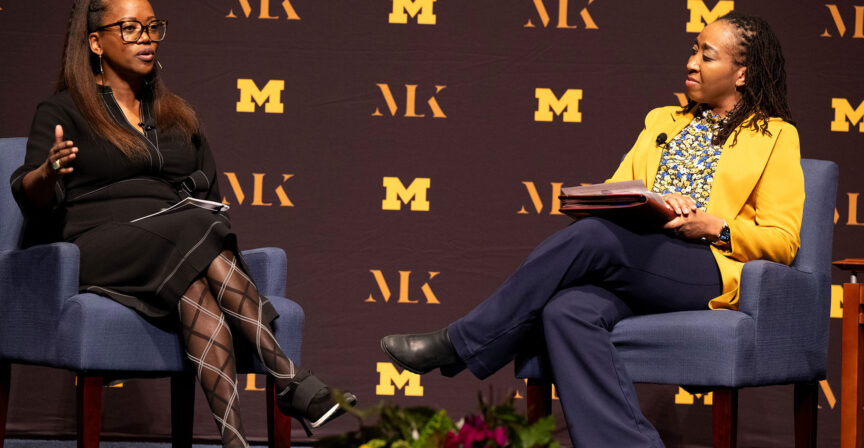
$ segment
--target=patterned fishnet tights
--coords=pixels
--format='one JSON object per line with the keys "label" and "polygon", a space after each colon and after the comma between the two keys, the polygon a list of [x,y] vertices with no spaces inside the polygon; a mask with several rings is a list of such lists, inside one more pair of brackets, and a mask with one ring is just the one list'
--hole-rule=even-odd
{"label": "patterned fishnet tights", "polygon": [[196,366],[198,376],[221,434],[223,447],[248,447],[239,412],[236,369],[231,330],[239,331],[243,338],[255,346],[259,356],[266,366],[269,374],[273,376],[278,390],[287,390],[291,380],[295,375],[295,366],[283,353],[272,333],[268,324],[262,322],[262,301],[254,284],[242,270],[232,252],[226,250],[212,261],[204,277],[193,282],[179,302],[178,309],[187,356]]}

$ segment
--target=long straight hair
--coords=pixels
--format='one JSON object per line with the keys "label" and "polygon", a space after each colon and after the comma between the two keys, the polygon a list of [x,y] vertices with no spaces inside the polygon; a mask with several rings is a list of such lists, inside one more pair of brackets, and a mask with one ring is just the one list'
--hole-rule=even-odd
{"label": "long straight hair", "polygon": [[[70,16],[62,60],[61,71],[57,85],[56,91],[68,90],[78,108],[96,135],[108,140],[128,157],[134,159],[146,157],[146,144],[136,133],[125,128],[115,121],[109,114],[99,92],[96,76],[101,70],[99,57],[90,51],[89,35],[99,27],[110,0],[76,0]],[[188,142],[198,130],[199,123],[194,111],[186,101],[169,91],[160,78],[158,69],[154,69],[145,80],[152,93],[157,126],[162,129],[179,131]]]}

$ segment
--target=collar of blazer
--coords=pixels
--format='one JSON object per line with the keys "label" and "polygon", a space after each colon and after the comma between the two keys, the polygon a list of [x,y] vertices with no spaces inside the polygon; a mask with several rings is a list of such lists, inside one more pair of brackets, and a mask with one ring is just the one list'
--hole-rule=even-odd
{"label": "collar of blazer", "polygon": [[[734,138],[734,131],[722,146],[722,151],[711,187],[711,196],[706,211],[730,221],[738,215],[759,180],[781,131],[782,119],[770,118],[768,128],[770,135],[765,135],[750,128],[741,129],[736,146],[730,146]],[[697,105],[685,114],[677,114],[678,109],[670,111],[669,120],[658,129],[657,134],[666,132],[670,140],[676,136],[692,121]],[[652,151],[646,166],[646,180],[653,184],[659,165],[662,151]],[[754,117],[752,115],[745,120],[744,125]]]}

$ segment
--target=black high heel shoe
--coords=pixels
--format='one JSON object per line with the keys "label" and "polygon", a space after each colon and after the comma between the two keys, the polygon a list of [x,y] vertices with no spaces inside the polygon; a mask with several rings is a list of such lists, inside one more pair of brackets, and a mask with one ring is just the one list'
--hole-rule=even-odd
{"label": "black high heel shoe", "polygon": [[[287,389],[277,396],[277,403],[280,411],[299,421],[304,429],[307,435],[311,437],[312,433],[306,423],[307,419],[312,428],[317,428],[323,425],[345,413],[344,409],[332,399],[330,388],[316,377],[308,370],[303,370],[296,375]],[[354,394],[347,392],[343,396],[345,401],[352,407],[358,402]]]}

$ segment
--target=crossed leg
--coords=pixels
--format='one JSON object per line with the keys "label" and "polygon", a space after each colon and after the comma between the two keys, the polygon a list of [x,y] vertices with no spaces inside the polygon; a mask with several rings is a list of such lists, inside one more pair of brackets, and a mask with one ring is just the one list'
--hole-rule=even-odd
{"label": "crossed leg", "polygon": [[237,378],[232,335],[225,317],[212,294],[206,280],[198,279],[192,283],[178,303],[178,309],[187,356],[195,366],[197,375],[220,431],[223,447],[240,448],[248,447],[239,412],[238,394],[236,382]]}
{"label": "crossed leg", "polygon": [[269,374],[274,378],[278,391],[287,391],[296,373],[295,365],[284,353],[276,340],[268,323],[263,322],[266,303],[264,298],[260,296],[254,284],[238,263],[237,259],[231,251],[225,250],[212,261],[206,273],[207,282],[214,297],[233,328],[240,331],[243,338],[255,346],[258,355],[265,365]]}
{"label": "crossed leg", "polygon": [[233,252],[225,250],[212,261],[204,276],[193,282],[182,298],[178,306],[188,358],[196,365],[197,373],[221,433],[224,447],[248,447],[240,418],[236,380],[236,368],[231,330],[239,331],[242,338],[254,345],[269,374],[273,377],[280,395],[287,393],[297,372],[294,364],[284,353],[276,340],[268,323],[264,322],[266,301],[259,294],[254,284],[239,264]]}

